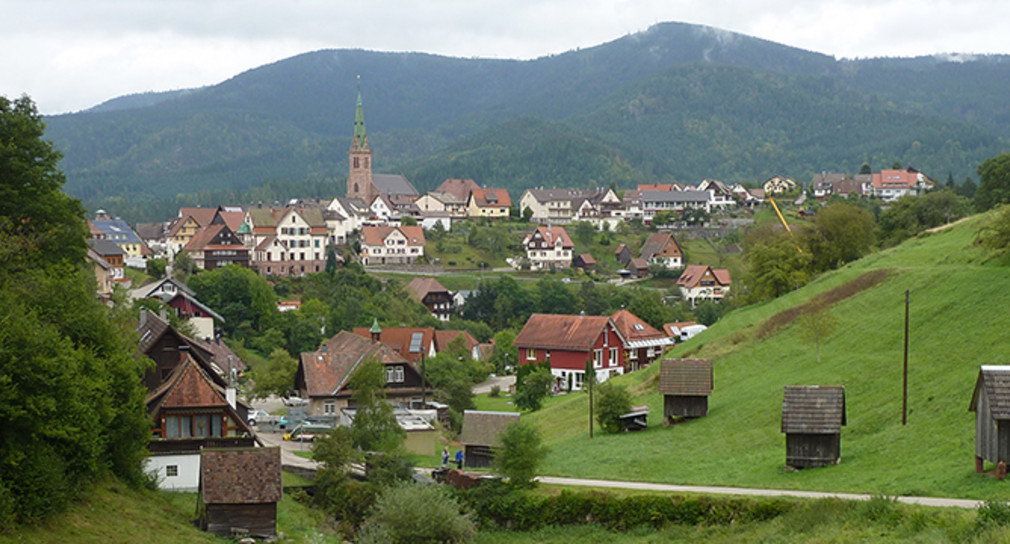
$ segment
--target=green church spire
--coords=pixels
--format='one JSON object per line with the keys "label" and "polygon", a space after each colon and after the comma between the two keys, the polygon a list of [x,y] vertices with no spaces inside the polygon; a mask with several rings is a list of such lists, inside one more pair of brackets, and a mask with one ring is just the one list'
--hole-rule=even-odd
{"label": "green church spire", "polygon": [[358,77],[358,89],[353,137],[352,148],[363,149],[368,150],[367,136],[365,127],[363,109],[360,85],[360,74]]}

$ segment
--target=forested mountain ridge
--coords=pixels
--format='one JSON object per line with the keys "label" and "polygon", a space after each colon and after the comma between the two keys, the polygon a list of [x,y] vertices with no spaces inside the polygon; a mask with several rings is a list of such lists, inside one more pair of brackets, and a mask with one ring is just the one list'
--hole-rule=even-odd
{"label": "forested mountain ridge", "polygon": [[407,173],[424,191],[447,177],[468,177],[517,190],[531,186],[606,184],[665,178],[697,183],[702,177],[720,177],[728,181],[757,180],[773,172],[802,178],[813,172],[835,169],[854,171],[866,160],[878,168],[894,161],[911,164],[936,177],[973,175],[977,163],[1006,147],[1001,137],[1010,136],[1010,106],[1001,98],[1010,78],[1008,57],[842,60],[708,27],[665,22],[602,45],[527,61],[451,58],[427,54],[329,50],[308,53],[247,71],[213,87],[121,98],[89,111],[47,118],[47,135],[63,152],[68,192],[93,206],[112,196],[141,195],[155,199],[216,189],[241,189],[277,179],[331,181],[335,193],[342,193],[358,74],[365,103],[366,121],[378,171]]}

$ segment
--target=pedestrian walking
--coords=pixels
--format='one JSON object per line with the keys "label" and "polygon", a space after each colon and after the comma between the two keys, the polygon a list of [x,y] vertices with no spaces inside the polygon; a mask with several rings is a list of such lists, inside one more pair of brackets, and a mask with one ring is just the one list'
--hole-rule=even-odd
{"label": "pedestrian walking", "polygon": [[442,457],[442,465],[443,467],[447,467],[449,460],[449,456],[450,458],[448,447],[447,449],[447,446],[443,448]]}
{"label": "pedestrian walking", "polygon": [[455,459],[457,466],[457,468],[461,470],[463,466],[464,457],[464,453],[462,449],[458,449],[455,455]]}

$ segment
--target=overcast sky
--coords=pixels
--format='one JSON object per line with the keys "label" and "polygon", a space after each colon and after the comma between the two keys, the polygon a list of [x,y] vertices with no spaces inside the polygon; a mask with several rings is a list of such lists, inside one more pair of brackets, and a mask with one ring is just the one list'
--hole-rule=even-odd
{"label": "overcast sky", "polygon": [[748,0],[367,0],[0,0],[0,94],[12,98],[28,93],[44,114],[81,110],[123,94],[195,87],[218,83],[240,72],[301,53],[326,48],[356,48],[384,51],[418,51],[462,57],[531,58],[604,43],[661,22],[676,21],[708,25],[842,58],[928,55],[942,53],[1010,53],[1010,2],[998,0]]}

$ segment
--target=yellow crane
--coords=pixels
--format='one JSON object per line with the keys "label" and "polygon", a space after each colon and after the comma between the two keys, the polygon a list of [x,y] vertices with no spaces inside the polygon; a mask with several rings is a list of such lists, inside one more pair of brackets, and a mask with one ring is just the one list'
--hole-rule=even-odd
{"label": "yellow crane", "polygon": [[[782,224],[791,237],[794,237],[793,233],[790,227],[784,217],[773,197],[768,197],[767,201],[768,200],[771,204]],[[800,253],[802,253],[802,248],[797,244],[797,248]]]}

